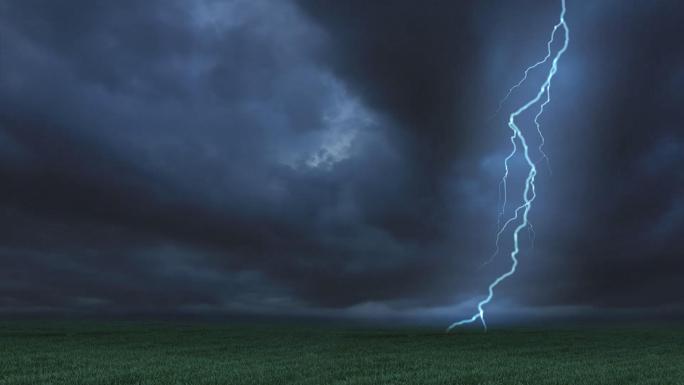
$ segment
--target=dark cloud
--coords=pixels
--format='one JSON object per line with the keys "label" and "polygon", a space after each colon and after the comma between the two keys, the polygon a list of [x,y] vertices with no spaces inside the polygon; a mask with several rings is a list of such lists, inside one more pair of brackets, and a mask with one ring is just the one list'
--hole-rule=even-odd
{"label": "dark cloud", "polygon": [[[553,3],[528,1],[498,3],[318,1],[205,1],[192,2],[0,1],[0,209],[4,213],[0,238],[0,309],[5,312],[26,311],[145,312],[211,311],[378,316],[392,314],[420,317],[467,310],[468,303],[507,263],[504,255],[485,268],[478,267],[490,254],[496,222],[497,181],[508,144],[504,114],[489,119],[499,100],[527,64],[541,53],[558,10]],[[536,248],[527,252],[519,274],[502,288],[499,310],[516,305],[529,309],[550,307],[652,308],[682,304],[677,277],[683,273],[681,232],[684,227],[681,112],[684,54],[675,42],[682,33],[681,7],[674,2],[570,4],[568,18],[573,38],[553,90],[554,102],[544,119],[554,176],[540,175],[540,197],[534,213]],[[503,110],[530,90],[522,89]]]}

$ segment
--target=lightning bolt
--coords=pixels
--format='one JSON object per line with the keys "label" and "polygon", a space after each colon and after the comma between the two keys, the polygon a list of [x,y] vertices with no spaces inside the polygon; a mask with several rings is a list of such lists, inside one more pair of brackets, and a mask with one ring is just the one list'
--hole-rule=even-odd
{"label": "lightning bolt", "polygon": [[[527,80],[530,71],[545,64],[551,59],[551,64],[546,77],[535,96],[509,115],[508,126],[512,133],[510,140],[513,148],[504,161],[504,174],[500,183],[500,188],[503,193],[503,201],[499,215],[499,224],[504,215],[507,202],[507,184],[509,173],[509,162],[521,149],[529,169],[525,182],[523,194],[523,204],[514,209],[514,215],[501,225],[496,236],[496,250],[490,261],[499,251],[499,244],[501,236],[511,224],[519,222],[513,232],[513,249],[510,254],[512,263],[510,269],[499,276],[488,286],[488,295],[478,303],[476,313],[471,317],[452,323],[446,330],[450,331],[457,326],[473,323],[480,320],[486,332],[487,329],[484,307],[490,303],[494,296],[494,290],[498,285],[516,272],[520,250],[519,243],[519,233],[526,228],[532,229],[528,217],[536,197],[535,180],[537,173],[536,163],[532,160],[526,138],[515,119],[538,104],[538,110],[533,121],[537,132],[540,137],[539,151],[548,164],[548,158],[543,150],[544,141],[539,120],[543,113],[545,107],[551,102],[550,89],[552,81],[558,70],[558,62],[567,49],[569,42],[569,29],[565,21],[566,7],[566,0],[561,0],[561,10],[558,23],[554,27],[547,45],[547,55],[541,60],[526,69],[523,78],[511,88],[499,104],[498,112],[511,94]],[[553,55],[552,46],[560,29],[563,30],[563,46]]]}

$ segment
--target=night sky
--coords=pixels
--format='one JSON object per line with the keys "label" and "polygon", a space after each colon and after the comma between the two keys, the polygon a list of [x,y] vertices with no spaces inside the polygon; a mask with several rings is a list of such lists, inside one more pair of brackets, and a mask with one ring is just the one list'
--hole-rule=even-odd
{"label": "night sky", "polygon": [[[499,101],[527,67],[541,58],[560,9],[560,1],[433,1],[210,0],[182,1],[0,0],[0,314],[220,314],[447,323],[471,315],[490,281],[510,266],[506,251],[482,267],[493,251],[502,163],[510,148],[507,114],[539,86],[521,87],[495,116]],[[536,198],[531,217],[535,241],[524,232],[519,273],[500,286],[489,310],[489,322],[597,317],[667,319],[684,316],[684,3],[679,1],[567,0],[571,43],[552,86],[552,99],[542,120],[551,168],[540,162]],[[512,172],[511,192],[519,189],[523,174]],[[545,71],[535,71],[529,79],[539,82]],[[510,249],[509,236],[501,248]]]}

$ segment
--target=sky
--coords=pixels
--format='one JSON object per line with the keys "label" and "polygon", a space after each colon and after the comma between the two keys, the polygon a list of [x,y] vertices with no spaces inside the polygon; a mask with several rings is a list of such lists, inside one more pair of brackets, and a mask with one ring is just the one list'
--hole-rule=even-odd
{"label": "sky", "polygon": [[[528,66],[541,58],[560,9],[560,1],[455,1],[211,0],[180,1],[0,0],[0,314],[216,314],[448,323],[471,315],[492,279],[509,268],[510,233],[503,237],[502,253],[483,266],[493,252],[503,161],[510,149],[507,115],[535,92],[545,71],[538,71],[496,112],[500,100]],[[519,272],[500,286],[488,311],[490,324],[529,320],[605,317],[667,319],[684,315],[684,49],[684,4],[678,1],[567,1],[570,43],[552,87],[552,100],[541,120],[550,167],[540,163],[535,204],[530,215],[535,234],[522,234]],[[511,200],[518,198],[524,163],[515,158],[511,178]]]}

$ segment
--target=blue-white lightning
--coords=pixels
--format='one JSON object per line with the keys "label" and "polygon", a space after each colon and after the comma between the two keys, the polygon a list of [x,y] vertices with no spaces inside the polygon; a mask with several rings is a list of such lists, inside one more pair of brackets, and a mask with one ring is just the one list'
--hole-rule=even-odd
{"label": "blue-white lightning", "polygon": [[[449,331],[458,326],[473,323],[480,320],[485,330],[487,330],[484,312],[484,307],[492,301],[496,286],[515,273],[518,264],[519,244],[519,233],[526,228],[531,229],[528,217],[536,196],[535,185],[535,178],[537,174],[536,162],[532,160],[526,138],[516,121],[519,116],[533,107],[538,105],[538,111],[533,120],[536,131],[540,138],[539,151],[548,164],[548,159],[543,150],[544,141],[539,120],[543,113],[546,105],[551,102],[550,91],[551,83],[558,70],[558,62],[567,49],[569,42],[569,29],[565,20],[566,7],[565,0],[561,0],[561,10],[558,23],[554,27],[547,45],[547,55],[541,60],[526,69],[523,78],[511,88],[499,105],[499,110],[510,95],[527,80],[530,71],[545,64],[553,57],[546,77],[535,96],[509,115],[508,125],[512,132],[510,139],[513,149],[504,161],[504,173],[501,183],[503,194],[503,203],[499,215],[499,219],[504,216],[507,198],[507,183],[509,172],[509,162],[518,152],[520,146],[529,170],[525,182],[523,194],[523,204],[514,209],[514,215],[502,224],[497,231],[495,256],[498,252],[500,237],[511,223],[518,223],[513,232],[513,249],[510,254],[512,263],[510,269],[495,279],[488,287],[488,296],[477,304],[477,312],[471,317],[453,323],[446,329]],[[552,46],[561,28],[563,32],[563,46],[553,55]]]}

